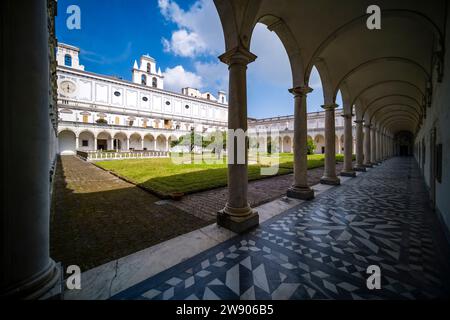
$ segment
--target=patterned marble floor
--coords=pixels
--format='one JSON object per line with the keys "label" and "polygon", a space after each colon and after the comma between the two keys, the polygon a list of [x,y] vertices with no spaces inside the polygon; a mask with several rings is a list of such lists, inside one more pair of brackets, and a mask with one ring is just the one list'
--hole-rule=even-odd
{"label": "patterned marble floor", "polygon": [[[436,218],[428,204],[428,196],[422,179],[413,159],[407,158],[394,158],[343,185],[325,192],[312,201],[303,203],[267,221],[252,232],[231,239],[117,294],[113,299],[244,299],[424,299],[450,296],[450,282],[449,249]],[[378,265],[381,270],[381,290],[368,290],[366,284],[367,275],[366,270],[369,265]]]}

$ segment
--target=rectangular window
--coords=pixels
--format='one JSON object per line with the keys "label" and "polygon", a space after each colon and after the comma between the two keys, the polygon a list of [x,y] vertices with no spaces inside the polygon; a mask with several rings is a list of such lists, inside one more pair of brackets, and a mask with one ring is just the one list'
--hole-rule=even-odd
{"label": "rectangular window", "polygon": [[86,123],[88,122],[88,115],[83,115],[83,122]]}
{"label": "rectangular window", "polygon": [[115,117],[115,124],[118,125],[120,124],[120,118],[119,117]]}
{"label": "rectangular window", "polygon": [[89,145],[88,140],[82,140],[82,146],[84,147],[88,147]]}

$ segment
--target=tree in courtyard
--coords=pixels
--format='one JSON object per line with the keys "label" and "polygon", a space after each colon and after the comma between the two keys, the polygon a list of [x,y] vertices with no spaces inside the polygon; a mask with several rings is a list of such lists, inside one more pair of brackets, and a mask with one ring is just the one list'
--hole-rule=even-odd
{"label": "tree in courtyard", "polygon": [[314,139],[308,138],[307,143],[307,154],[314,154],[315,148],[316,150],[316,145],[313,140]]}

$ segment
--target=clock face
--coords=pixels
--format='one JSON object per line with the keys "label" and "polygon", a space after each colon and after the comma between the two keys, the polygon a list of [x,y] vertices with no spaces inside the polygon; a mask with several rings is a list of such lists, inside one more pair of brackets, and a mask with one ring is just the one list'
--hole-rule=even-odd
{"label": "clock face", "polygon": [[76,85],[73,82],[69,81],[62,81],[60,84],[60,88],[61,90],[64,94],[69,95],[74,93],[76,89]]}

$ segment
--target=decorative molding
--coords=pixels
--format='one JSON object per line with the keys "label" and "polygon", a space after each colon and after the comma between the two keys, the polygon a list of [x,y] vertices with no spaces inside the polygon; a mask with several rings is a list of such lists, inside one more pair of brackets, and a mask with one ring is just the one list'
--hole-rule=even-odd
{"label": "decorative molding", "polygon": [[294,97],[300,96],[301,97],[305,96],[309,93],[313,91],[313,89],[308,86],[297,86],[299,87],[295,87],[287,90],[294,95]]}
{"label": "decorative molding", "polygon": [[252,53],[248,50],[242,47],[243,46],[239,46],[229,50],[218,57],[220,61],[228,65],[237,64],[246,65],[256,60],[257,56]]}

